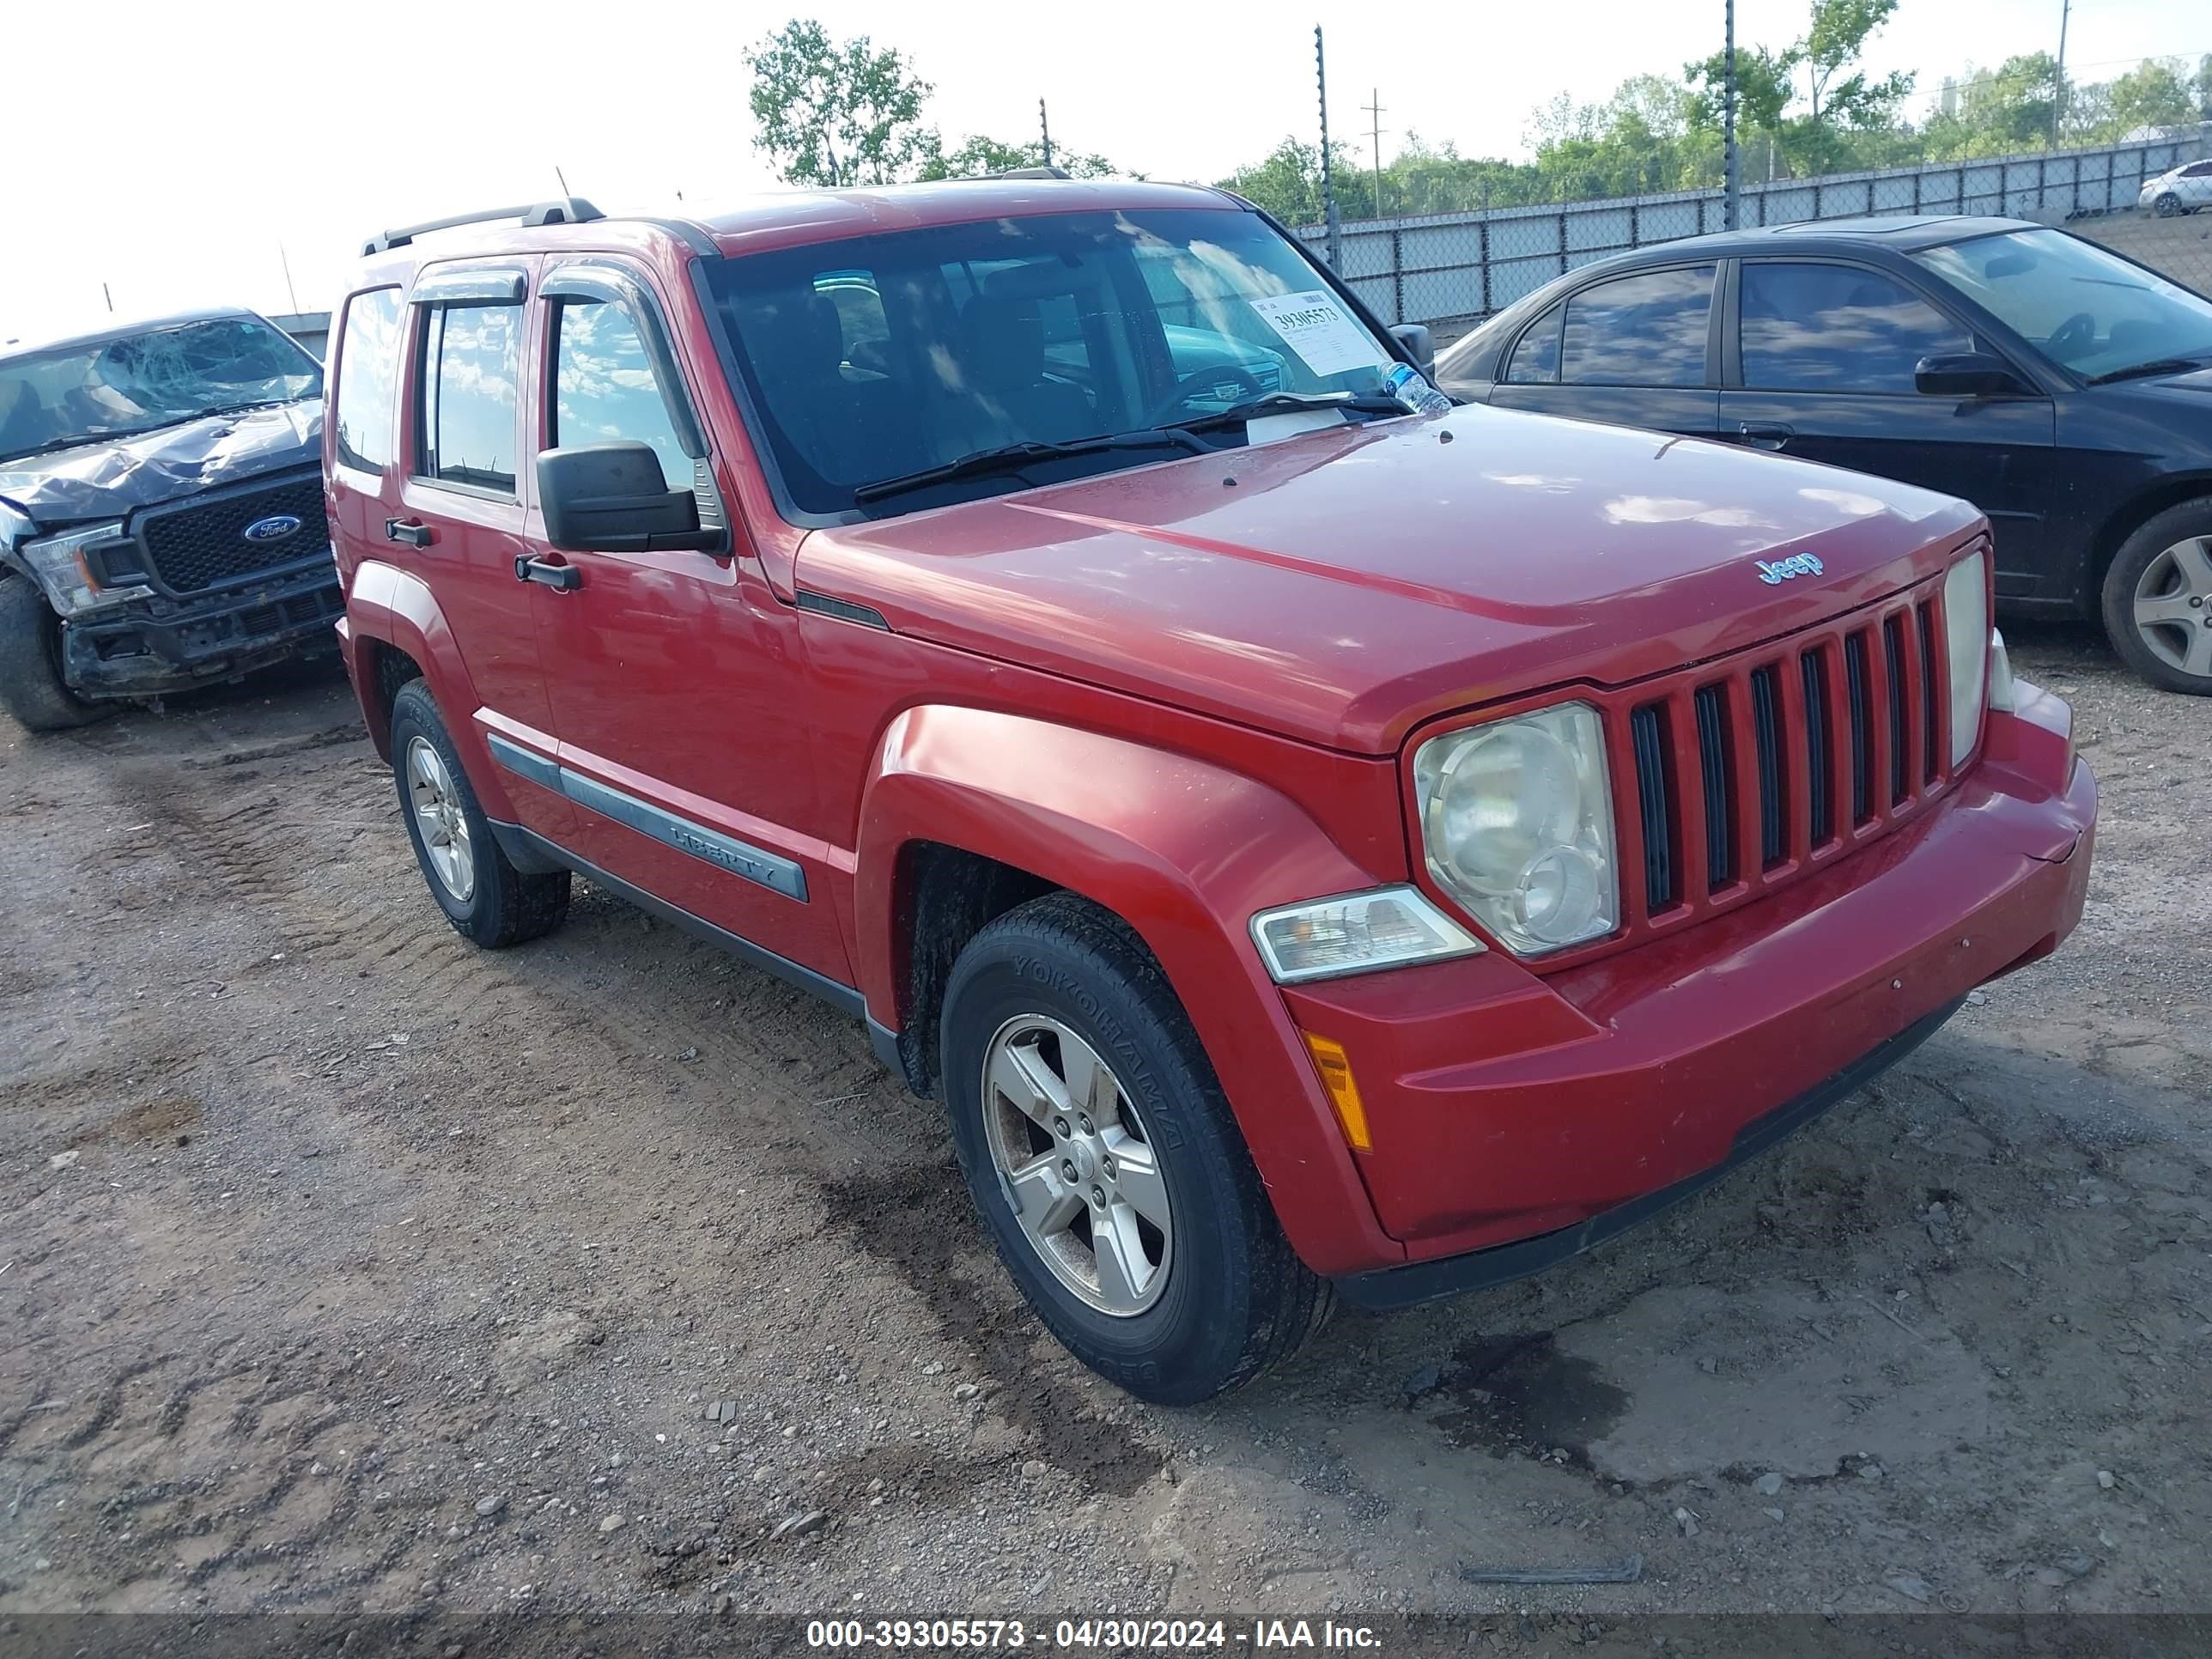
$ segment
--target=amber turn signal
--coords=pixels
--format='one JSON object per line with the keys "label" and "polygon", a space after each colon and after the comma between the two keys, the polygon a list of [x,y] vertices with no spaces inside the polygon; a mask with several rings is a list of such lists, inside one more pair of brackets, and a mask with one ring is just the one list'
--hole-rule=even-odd
{"label": "amber turn signal", "polygon": [[1372,1149],[1369,1129],[1357,1083],[1341,1043],[1310,1032],[1302,1032],[1350,1146],[1362,1152]]}

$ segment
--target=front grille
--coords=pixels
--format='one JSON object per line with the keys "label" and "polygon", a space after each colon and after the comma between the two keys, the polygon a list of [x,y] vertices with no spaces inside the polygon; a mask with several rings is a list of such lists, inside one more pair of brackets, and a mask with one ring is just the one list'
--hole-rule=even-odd
{"label": "front grille", "polygon": [[[228,493],[150,509],[140,515],[136,527],[150,574],[173,593],[192,593],[248,579],[270,570],[292,565],[330,547],[330,539],[320,480],[313,475],[262,489]],[[280,539],[261,543],[245,538],[246,527],[277,514],[298,518],[301,528]]]}
{"label": "front grille", "polygon": [[1728,662],[1687,671],[1654,688],[1647,684],[1613,704],[1618,754],[1633,771],[1638,802],[1621,834],[1637,837],[1622,872],[1628,923],[1678,919],[1789,880],[1899,822],[1949,779],[1936,734],[1948,729],[1948,681],[1936,651],[1944,636],[1937,580],[1878,605]]}
{"label": "front grille", "polygon": [[249,636],[258,637],[335,617],[343,610],[343,594],[335,584],[289,597],[271,604],[252,607],[240,613],[240,631]]}

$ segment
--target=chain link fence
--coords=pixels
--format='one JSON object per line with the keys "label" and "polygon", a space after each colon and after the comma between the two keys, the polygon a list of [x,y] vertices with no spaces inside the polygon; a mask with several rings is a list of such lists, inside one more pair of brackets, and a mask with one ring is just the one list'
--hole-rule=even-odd
{"label": "chain link fence", "polygon": [[[1964,213],[2075,223],[2070,227],[2202,291],[2212,291],[2212,187],[2195,211],[2162,218],[2136,206],[2143,183],[2179,165],[2212,158],[2207,128],[2192,134],[2100,148],[1747,185],[1741,191],[1741,222],[1745,228],[1867,216]],[[1446,333],[1457,333],[1566,271],[1614,252],[1724,228],[1723,192],[1715,190],[1356,222],[1340,226],[1338,270],[1376,313],[1389,322],[1423,322]],[[1297,234],[1326,255],[1327,228],[1306,226]]]}

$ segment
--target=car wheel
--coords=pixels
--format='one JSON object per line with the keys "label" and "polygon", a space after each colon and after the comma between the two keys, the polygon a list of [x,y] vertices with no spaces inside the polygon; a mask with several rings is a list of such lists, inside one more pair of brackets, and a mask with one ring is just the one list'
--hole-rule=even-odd
{"label": "car wheel", "polygon": [[455,929],[480,946],[498,950],[538,937],[558,927],[568,911],[571,885],[570,872],[526,873],[516,869],[499,846],[477,801],[433,697],[418,678],[403,686],[393,702],[390,723],[392,763],[401,809],[426,884]]}
{"label": "car wheel", "polygon": [[1061,893],[1021,906],[981,930],[960,955],[947,988],[939,1031],[945,1092],[963,1176],[1004,1263],[1043,1322],[1079,1359],[1136,1395],[1162,1404],[1191,1404],[1243,1383],[1295,1351],[1327,1314],[1329,1291],[1294,1255],[1282,1233],[1207,1058],[1158,963],[1125,923],[1087,901]]}
{"label": "car wheel", "polygon": [[60,623],[37,584],[23,575],[0,574],[0,702],[27,731],[49,732],[88,724],[116,712],[118,705],[81,699],[68,688],[61,675]]}
{"label": "car wheel", "polygon": [[2212,496],[2183,503],[2153,518],[2122,544],[2106,574],[2101,605],[2107,632],[2122,658],[2140,677],[2166,690],[2212,696]]}
{"label": "car wheel", "polygon": [[2179,214],[2183,210],[2179,198],[2171,191],[2160,195],[2155,199],[2154,210],[2158,217],[2172,217]]}

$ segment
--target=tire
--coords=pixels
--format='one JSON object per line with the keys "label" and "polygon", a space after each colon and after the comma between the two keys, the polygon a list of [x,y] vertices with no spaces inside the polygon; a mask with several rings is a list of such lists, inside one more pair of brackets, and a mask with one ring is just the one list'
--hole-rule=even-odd
{"label": "tire", "polygon": [[[1074,895],[1055,894],[1018,907],[981,930],[957,958],[940,1016],[944,1089],[960,1163],[971,1195],[1008,1271],[1054,1335],[1085,1364],[1138,1397],[1163,1405],[1193,1404],[1243,1384],[1296,1351],[1328,1313],[1329,1290],[1298,1261],[1284,1237],[1210,1063],[1156,960],[1121,920]],[[1027,1096],[1049,1116],[1064,1105],[1073,1133],[1066,1140],[984,1081],[987,1056],[1025,1087],[1041,1063],[1050,1087]],[[1065,1212],[1075,1218],[1051,1251],[1024,1224],[1003,1169],[1028,1170],[1021,1184],[1040,1220]],[[1104,1062],[1105,1085],[1087,1097],[1098,1117],[1089,1123],[1065,1085],[1080,1057],[1070,1040]],[[1108,1269],[1099,1239],[1133,1240],[1147,1282]],[[1153,1206],[1169,1224],[1145,1231]],[[1089,1224],[1112,1216],[1106,1234]]]}
{"label": "tire", "polygon": [[117,706],[78,698],[64,684],[60,669],[60,623],[37,583],[20,574],[0,574],[0,702],[26,730],[48,732],[89,724],[117,712]]}
{"label": "tire", "polygon": [[2180,214],[2184,210],[2178,196],[2170,192],[2160,195],[2154,201],[2154,210],[2158,217],[2173,217]]}
{"label": "tire", "polygon": [[2100,606],[2106,632],[2120,657],[2141,678],[2162,690],[2190,695],[2212,695],[2212,495],[2184,502],[2156,515],[2136,531],[2120,547],[2104,576]]}
{"label": "tire", "polygon": [[495,840],[428,687],[418,678],[402,687],[393,702],[390,723],[392,767],[403,817],[426,884],[455,930],[486,950],[506,948],[549,933],[564,920],[570,901],[571,872],[525,873],[515,869]]}

